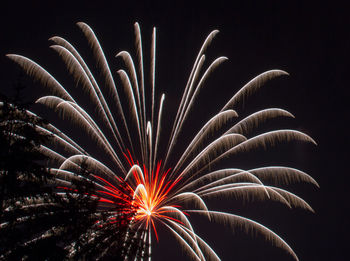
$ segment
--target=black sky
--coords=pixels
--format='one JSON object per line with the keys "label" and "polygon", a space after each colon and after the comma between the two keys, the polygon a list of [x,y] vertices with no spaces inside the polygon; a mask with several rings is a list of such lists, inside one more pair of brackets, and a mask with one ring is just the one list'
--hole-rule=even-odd
{"label": "black sky", "polygon": [[[281,159],[306,172],[318,181],[321,188],[317,189],[311,186],[297,186],[291,189],[306,200],[315,210],[315,214],[299,210],[290,211],[284,207],[261,203],[238,206],[228,200],[222,207],[233,212],[248,216],[272,229],[289,243],[301,260],[347,260],[347,232],[349,222],[345,210],[349,208],[347,188],[349,177],[347,165],[349,140],[348,136],[349,104],[348,67],[350,42],[349,31],[350,21],[344,4],[334,2],[325,4],[320,1],[268,1],[245,2],[213,1],[184,3],[180,1],[134,1],[130,2],[110,1],[75,1],[51,3],[47,1],[6,1],[2,3],[0,21],[1,30],[0,45],[0,66],[1,92],[11,96],[13,84],[18,79],[18,72],[13,64],[4,57],[8,53],[16,53],[24,55],[37,61],[54,74],[62,64],[49,47],[48,38],[57,34],[71,41],[77,46],[85,42],[75,23],[82,20],[93,28],[112,66],[117,64],[113,58],[116,53],[125,49],[133,51],[133,24],[136,20],[140,23],[145,43],[149,41],[153,25],[158,29],[157,56],[157,88],[171,97],[180,97],[195,58],[202,42],[211,30],[219,29],[220,33],[209,49],[209,59],[221,55],[227,56],[230,60],[222,65],[208,82],[208,87],[201,98],[202,103],[197,112],[201,112],[203,108],[212,107],[212,113],[246,82],[261,72],[271,69],[281,69],[290,73],[289,77],[277,81],[252,100],[252,112],[261,106],[285,108],[297,116],[289,125],[312,136],[319,143],[317,147],[305,145],[291,147],[287,154],[292,159]],[[289,256],[260,239],[256,239],[237,233],[231,236],[223,226],[208,227],[199,221],[198,227],[224,260],[292,260]],[[161,231],[161,242],[154,246],[154,260],[178,260],[185,257],[181,255],[180,247],[168,234]],[[201,113],[197,121],[207,118],[205,114]],[[41,95],[38,87],[32,96]],[[177,100],[169,100],[175,108]]]}

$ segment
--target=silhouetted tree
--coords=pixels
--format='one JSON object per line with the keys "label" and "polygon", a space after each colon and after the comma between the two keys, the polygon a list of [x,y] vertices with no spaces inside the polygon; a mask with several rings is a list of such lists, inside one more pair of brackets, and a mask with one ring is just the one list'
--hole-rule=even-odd
{"label": "silhouetted tree", "polygon": [[42,132],[38,126],[45,126],[47,122],[24,109],[19,105],[14,105],[2,97],[0,105],[0,260],[63,260],[67,259],[74,260],[123,260],[126,253],[130,257],[138,258],[142,256],[144,246],[141,239],[145,234],[137,234],[131,229],[130,222],[132,222],[135,211],[131,205],[126,203],[131,201],[131,192],[121,182],[119,189],[123,198],[115,199],[115,209],[104,209],[99,206],[99,199],[95,194],[96,188],[94,183],[84,178],[91,174],[83,161],[80,165],[80,171],[74,177],[67,180],[57,179],[46,165],[48,159],[39,148],[48,142],[52,142],[50,136]]}
{"label": "silhouetted tree", "polygon": [[54,200],[52,190],[53,179],[43,165],[45,157],[38,149],[41,145],[48,141],[49,137],[37,131],[36,126],[45,124],[45,121],[33,115],[27,113],[25,109],[11,104],[5,101],[0,103],[0,177],[0,204],[1,212],[0,247],[2,259],[19,259],[23,257],[35,256],[38,251],[46,252],[45,257],[56,251],[55,257],[59,257],[62,252],[58,250],[53,239],[46,239],[44,235],[49,226],[46,220],[49,215],[49,207]]}

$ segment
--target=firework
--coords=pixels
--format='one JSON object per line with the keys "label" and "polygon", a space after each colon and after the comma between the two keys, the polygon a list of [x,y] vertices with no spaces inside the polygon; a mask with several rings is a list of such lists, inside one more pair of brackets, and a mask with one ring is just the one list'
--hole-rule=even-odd
{"label": "firework", "polygon": [[[293,182],[307,182],[318,186],[314,179],[302,171],[292,168],[280,166],[269,166],[247,170],[232,168],[220,169],[220,162],[225,158],[253,150],[258,147],[266,147],[282,142],[294,140],[315,143],[311,137],[299,131],[287,129],[271,131],[250,137],[250,132],[269,119],[279,117],[294,117],[290,112],[277,108],[270,108],[259,111],[241,119],[235,109],[237,105],[262,86],[267,80],[288,74],[280,70],[273,70],[262,73],[247,83],[223,106],[221,110],[205,123],[177,159],[173,160],[175,152],[179,153],[177,143],[182,134],[184,122],[190,117],[190,113],[201,90],[210,74],[228,58],[220,56],[205,68],[205,51],[219,31],[213,30],[205,40],[197,56],[183,93],[174,121],[170,122],[164,118],[163,109],[166,104],[165,94],[157,95],[155,85],[156,43],[156,28],[153,29],[151,48],[150,85],[145,84],[143,48],[139,23],[134,24],[137,54],[135,61],[129,52],[121,51],[116,56],[123,61],[125,68],[117,71],[118,79],[121,84],[117,85],[102,49],[92,29],[86,24],[81,22],[77,24],[85,36],[92,50],[101,78],[95,77],[77,50],[65,39],[56,36],[49,39],[54,43],[51,47],[62,59],[68,71],[74,78],[78,87],[89,99],[93,111],[84,110],[80,103],[49,72],[33,61],[23,56],[12,54],[6,56],[21,66],[26,73],[40,82],[53,94],[39,98],[37,102],[54,110],[66,120],[74,123],[77,129],[89,137],[99,153],[86,146],[79,144],[52,125],[45,126],[42,131],[52,135],[54,140],[51,148],[42,146],[40,150],[51,158],[56,167],[50,170],[56,179],[60,193],[66,193],[80,168],[83,161],[89,174],[81,178],[87,179],[96,185],[95,197],[99,198],[99,211],[106,211],[115,207],[116,199],[123,201],[124,213],[135,208],[135,213],[129,220],[129,228],[139,231],[132,235],[142,241],[143,247],[142,252],[151,254],[152,237],[158,240],[157,226],[164,225],[188,251],[195,260],[220,259],[212,248],[195,233],[190,221],[191,214],[200,214],[211,220],[258,231],[275,245],[283,249],[297,259],[296,255],[287,243],[270,229],[252,220],[233,214],[209,210],[205,202],[205,198],[221,196],[250,196],[255,198],[279,201],[289,207],[299,207],[312,211],[311,207],[301,198],[277,186]],[[160,155],[160,144],[162,128],[166,124],[171,124],[172,128],[164,155]],[[264,180],[275,180],[276,186],[266,186]],[[117,219],[116,215],[110,214],[110,222]],[[173,166],[170,162],[177,162]]]}

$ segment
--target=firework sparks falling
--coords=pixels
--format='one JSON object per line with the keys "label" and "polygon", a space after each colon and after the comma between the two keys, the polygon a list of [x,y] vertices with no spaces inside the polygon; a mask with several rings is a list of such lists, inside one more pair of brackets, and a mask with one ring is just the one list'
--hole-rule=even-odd
{"label": "firework sparks falling", "polygon": [[[39,81],[52,92],[52,95],[39,98],[37,102],[55,110],[73,123],[90,137],[109,159],[108,163],[101,162],[94,156],[96,152],[86,149],[51,124],[41,130],[54,136],[54,143],[52,148],[42,146],[41,150],[52,159],[57,168],[52,170],[62,191],[69,190],[71,181],[75,178],[83,160],[90,174],[83,178],[92,181],[97,187],[95,196],[99,198],[101,211],[111,208],[116,204],[114,199],[122,200],[126,205],[136,209],[136,213],[130,220],[129,226],[141,232],[136,234],[144,244],[144,252],[151,253],[151,237],[152,231],[158,241],[157,224],[163,224],[175,236],[193,258],[200,260],[219,258],[212,248],[194,232],[190,220],[191,213],[202,214],[212,220],[241,226],[259,231],[271,242],[289,253],[297,260],[297,256],[287,243],[275,233],[257,222],[234,214],[208,210],[204,199],[214,196],[243,196],[248,194],[254,197],[278,201],[290,207],[299,207],[312,211],[311,207],[302,199],[294,194],[277,186],[294,182],[307,182],[318,186],[317,182],[307,174],[297,169],[280,166],[269,166],[248,170],[233,168],[221,169],[219,164],[222,159],[255,149],[287,141],[315,142],[311,137],[299,131],[286,129],[267,132],[251,137],[250,132],[269,119],[279,117],[294,117],[290,112],[277,108],[269,108],[259,111],[241,119],[235,109],[238,103],[245,99],[269,80],[288,74],[280,70],[270,70],[259,75],[247,83],[225,104],[220,111],[205,123],[182,153],[174,166],[169,166],[170,159],[177,148],[176,144],[183,131],[183,127],[207,78],[227,57],[218,57],[205,69],[205,51],[219,31],[212,31],[205,40],[198,54],[183,93],[174,121],[164,157],[159,156],[159,143],[164,122],[163,111],[165,104],[165,94],[161,94],[158,102],[155,86],[156,42],[156,29],[153,30],[151,48],[150,89],[145,84],[143,49],[140,26],[136,22],[134,27],[135,31],[137,54],[135,63],[130,52],[120,51],[116,56],[124,61],[125,67],[117,71],[122,87],[116,85],[102,48],[93,31],[87,24],[79,22],[78,26],[84,34],[91,48],[98,67],[103,76],[103,89],[76,49],[66,40],[57,36],[50,38],[55,43],[50,47],[59,54],[69,71],[96,109],[93,114],[82,108],[79,103],[50,73],[33,61],[23,56],[12,54],[6,56],[21,66],[26,73]],[[263,183],[268,179],[275,181],[276,186],[269,186]],[[186,209],[184,204],[189,202],[194,205],[194,209]],[[111,215],[111,222],[116,221],[118,217]],[[57,147],[63,148],[63,152],[58,152]],[[127,98],[125,103],[121,97]]]}

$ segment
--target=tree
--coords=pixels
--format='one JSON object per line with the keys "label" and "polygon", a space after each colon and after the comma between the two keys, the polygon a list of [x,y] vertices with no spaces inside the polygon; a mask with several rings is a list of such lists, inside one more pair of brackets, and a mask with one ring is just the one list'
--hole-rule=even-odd
{"label": "tree", "polygon": [[[99,198],[95,195],[96,188],[94,183],[84,178],[91,174],[83,161],[78,168],[81,170],[67,180],[58,179],[46,165],[49,157],[41,152],[40,148],[52,140],[50,136],[42,132],[40,127],[44,127],[49,123],[26,110],[20,105],[14,105],[2,97],[3,102],[0,102],[0,225],[0,259],[13,260],[25,259],[30,260],[61,260],[65,259],[82,260],[108,259],[122,260],[126,253],[131,256],[141,255],[143,246],[140,236],[129,228],[135,211],[132,206],[126,205],[123,199],[115,199],[115,209],[106,211],[99,207]],[[119,189],[124,197],[132,197],[127,188],[121,184]]]}
{"label": "tree", "polygon": [[5,101],[0,103],[0,145],[1,149],[0,154],[0,204],[1,212],[0,247],[2,259],[17,259],[37,255],[37,251],[44,251],[46,256],[56,251],[56,257],[62,256],[63,252],[58,250],[53,240],[42,236],[48,228],[47,220],[49,207],[53,200],[52,177],[50,177],[47,170],[42,164],[45,160],[44,155],[37,149],[49,139],[48,135],[44,135],[37,130],[36,126],[45,124],[45,121],[29,113],[23,108],[16,106]]}

